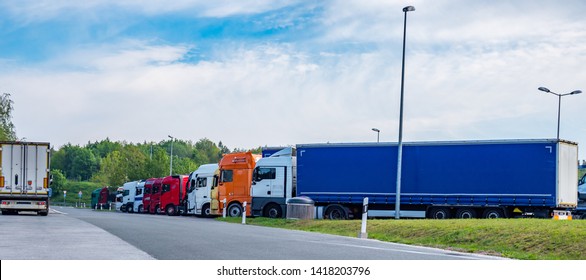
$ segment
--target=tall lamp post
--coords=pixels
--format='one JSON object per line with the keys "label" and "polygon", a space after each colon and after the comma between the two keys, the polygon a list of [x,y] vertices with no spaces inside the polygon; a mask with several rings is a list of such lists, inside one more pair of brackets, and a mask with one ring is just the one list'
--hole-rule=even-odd
{"label": "tall lamp post", "polygon": [[174,137],[173,137],[170,135],[167,136],[171,139],[171,150],[170,155],[171,153],[170,164],[170,175],[168,176],[172,176],[173,157],[173,147]]}
{"label": "tall lamp post", "polygon": [[406,32],[407,12],[414,11],[416,9],[412,6],[408,6],[403,8],[404,16],[404,27],[403,42],[402,65],[401,87],[400,104],[400,110],[399,129],[398,150],[397,173],[396,193],[395,210],[395,219],[400,219],[400,204],[401,184],[402,162],[402,151],[403,145],[402,141],[403,125],[403,113],[404,91],[404,84],[405,62],[405,52]]}
{"label": "tall lamp post", "polygon": [[549,90],[548,88],[544,87],[539,87],[538,90],[548,93],[554,94],[554,95],[558,96],[558,114],[557,133],[557,140],[560,140],[560,124],[561,104],[561,98],[562,96],[573,95],[582,93],[582,91],[580,90],[575,90],[569,93],[561,94],[556,93]]}
{"label": "tall lamp post", "polygon": [[377,144],[379,142],[380,130],[376,128],[372,128],[372,132],[373,131],[377,132]]}

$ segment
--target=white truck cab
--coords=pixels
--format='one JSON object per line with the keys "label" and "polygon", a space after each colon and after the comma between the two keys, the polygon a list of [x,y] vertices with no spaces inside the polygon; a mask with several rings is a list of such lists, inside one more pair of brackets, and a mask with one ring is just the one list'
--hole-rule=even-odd
{"label": "white truck cab", "polygon": [[146,180],[142,180],[137,184],[136,188],[134,200],[132,207],[132,212],[137,213],[142,213],[143,211],[143,201],[142,201],[144,193],[144,187]]}
{"label": "white truck cab", "polygon": [[123,187],[123,192],[122,205],[120,210],[123,212],[128,212],[130,213],[134,211],[133,205],[135,200],[136,190],[137,185],[140,181],[131,181],[133,182],[128,182],[124,183]]}
{"label": "white truck cab", "polygon": [[125,206],[124,204],[123,206],[123,196],[124,188],[122,187],[118,187],[116,192],[116,196],[115,207],[116,211],[126,212]]}
{"label": "white truck cab", "polygon": [[252,212],[253,216],[262,216],[274,218],[284,217],[286,212],[286,201],[294,196],[296,184],[296,157],[293,156],[293,149],[289,147],[281,150],[273,154],[269,157],[259,159],[253,172],[253,180],[251,188],[252,204]]}
{"label": "white truck cab", "polygon": [[196,170],[190,174],[187,187],[186,213],[191,214],[200,215],[206,217],[210,215],[211,190],[217,186],[217,180],[219,172],[218,164],[203,164]]}

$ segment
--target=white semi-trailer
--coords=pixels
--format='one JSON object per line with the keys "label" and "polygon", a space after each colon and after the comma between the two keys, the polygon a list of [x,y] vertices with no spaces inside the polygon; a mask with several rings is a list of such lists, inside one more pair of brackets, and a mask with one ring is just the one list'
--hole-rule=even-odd
{"label": "white semi-trailer", "polygon": [[50,143],[26,142],[12,142],[2,141],[0,145],[0,209],[3,215],[15,214],[21,211],[32,211],[36,212],[42,216],[47,216],[49,209],[49,200],[48,191],[50,183]]}

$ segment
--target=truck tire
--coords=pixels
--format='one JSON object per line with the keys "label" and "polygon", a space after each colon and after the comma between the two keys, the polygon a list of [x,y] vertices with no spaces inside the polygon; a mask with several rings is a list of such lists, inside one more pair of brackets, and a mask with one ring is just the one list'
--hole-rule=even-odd
{"label": "truck tire", "polygon": [[501,208],[489,208],[485,210],[483,214],[483,218],[488,219],[505,218],[504,213]]}
{"label": "truck tire", "polygon": [[126,212],[126,205],[121,205],[120,208],[121,213],[122,212]]}
{"label": "truck tire", "polygon": [[281,207],[277,204],[273,203],[271,203],[264,207],[263,215],[264,217],[273,218],[281,218],[282,216],[282,211]]}
{"label": "truck tire", "polygon": [[133,213],[134,211],[134,209],[132,203],[128,203],[126,206],[127,213]]}
{"label": "truck tire", "polygon": [[210,204],[207,204],[207,203],[202,206],[201,215],[203,217],[209,217],[211,214]]}
{"label": "truck tire", "polygon": [[347,213],[346,212],[343,207],[342,207],[338,205],[332,205],[327,208],[325,212],[325,218],[332,220],[344,220],[348,219]]}
{"label": "truck tire", "polygon": [[241,205],[237,203],[232,203],[234,204],[230,204],[227,209],[227,216],[232,217],[241,217],[242,215],[243,210]]}
{"label": "truck tire", "polygon": [[451,218],[451,215],[449,209],[445,207],[432,207],[429,211],[429,217],[432,219],[447,219]]}
{"label": "truck tire", "polygon": [[456,213],[456,218],[461,219],[470,219],[477,218],[477,214],[475,209],[471,208],[459,208]]}
{"label": "truck tire", "polygon": [[48,211],[40,211],[37,213],[41,216],[48,216]]}
{"label": "truck tire", "polygon": [[154,210],[155,214],[161,214],[161,212],[160,205],[156,205],[155,208],[155,212]]}
{"label": "truck tire", "polygon": [[174,205],[169,205],[167,206],[165,211],[168,216],[173,216],[177,215],[177,211]]}
{"label": "truck tire", "polygon": [[139,205],[138,208],[138,213],[143,213],[144,212],[143,209],[143,205]]}

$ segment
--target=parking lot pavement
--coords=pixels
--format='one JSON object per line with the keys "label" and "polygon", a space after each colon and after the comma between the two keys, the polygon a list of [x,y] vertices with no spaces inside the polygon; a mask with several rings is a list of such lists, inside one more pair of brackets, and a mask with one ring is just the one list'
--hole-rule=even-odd
{"label": "parking lot pavement", "polygon": [[3,236],[0,240],[0,259],[5,260],[151,260],[155,258],[100,228],[80,220],[70,217],[52,206],[51,211],[47,217],[38,216],[34,213],[21,213],[17,215],[0,215],[0,228],[2,228]]}

